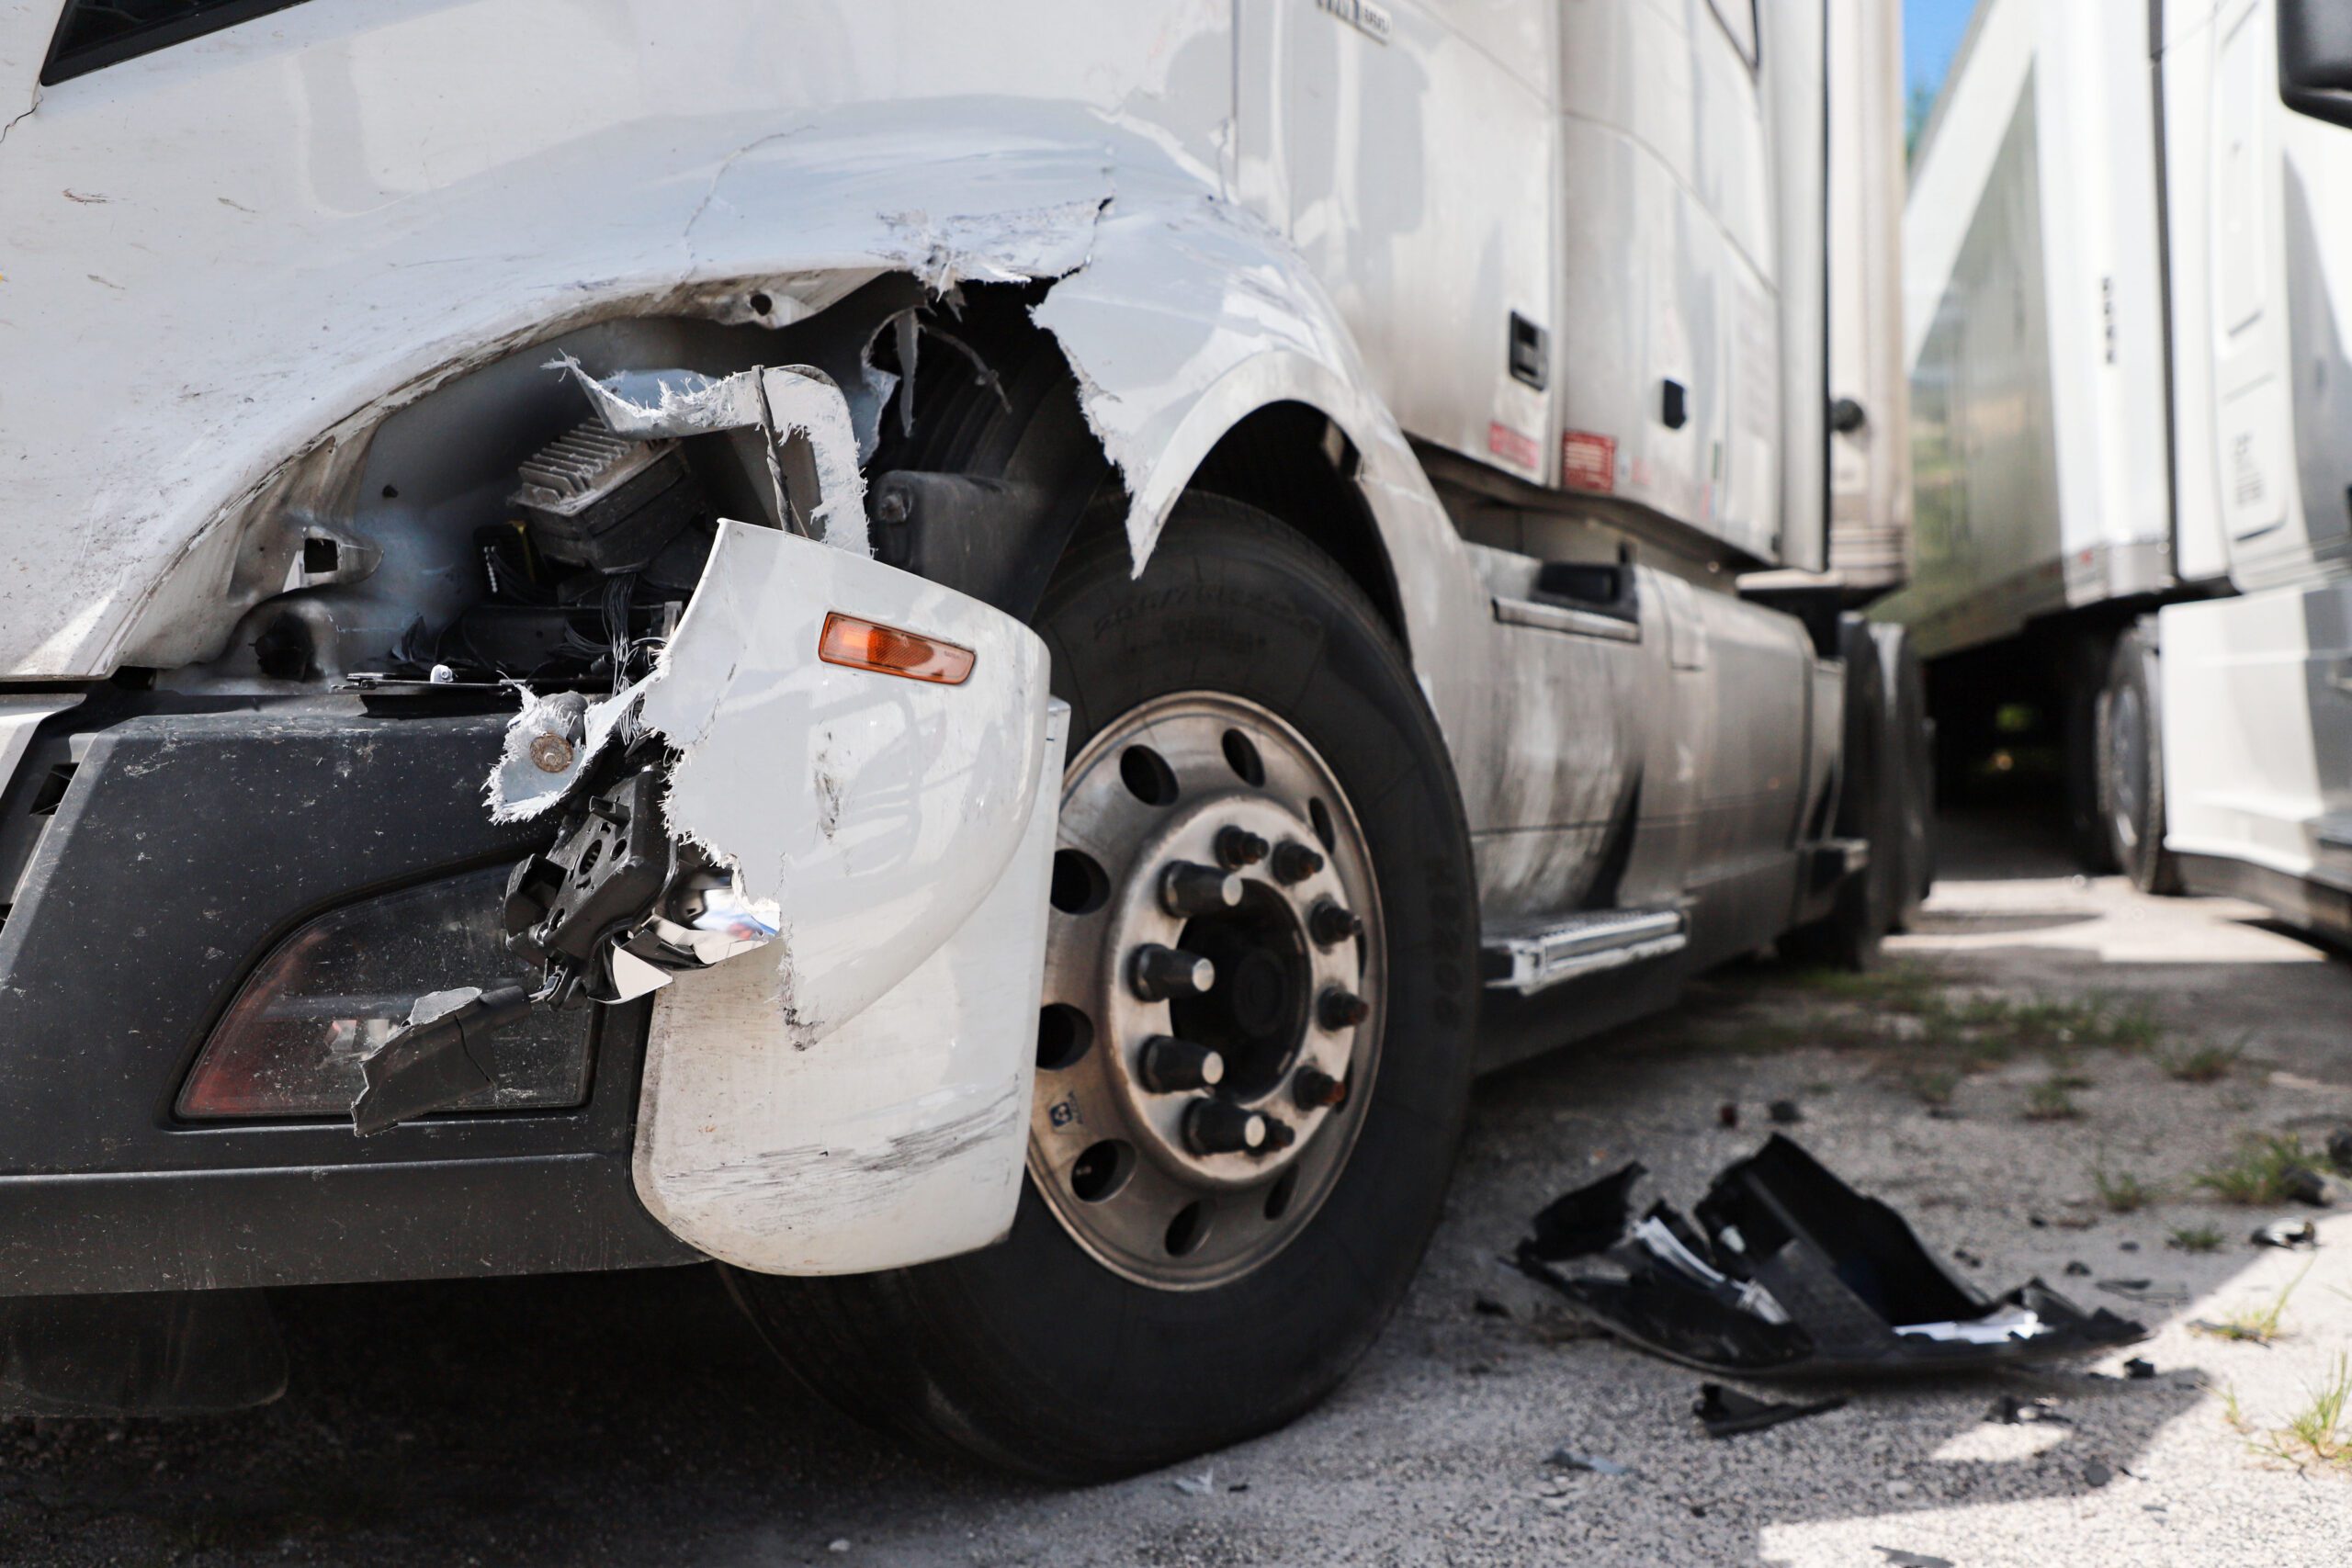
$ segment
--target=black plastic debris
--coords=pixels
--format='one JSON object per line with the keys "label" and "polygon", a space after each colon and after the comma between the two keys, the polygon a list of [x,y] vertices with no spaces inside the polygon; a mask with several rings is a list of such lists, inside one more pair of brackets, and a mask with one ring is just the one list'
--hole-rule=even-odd
{"label": "black plastic debris", "polygon": [[2070,1260],[2064,1266],[2063,1274],[2069,1277],[2089,1277],[2093,1270],[2086,1264],[2078,1260]]}
{"label": "black plastic debris", "polygon": [[1714,1382],[1702,1383],[1692,1408],[1710,1438],[1725,1438],[1842,1408],[1848,1402],[1844,1396],[1835,1396],[1810,1403],[1794,1404],[1761,1400]]}
{"label": "black plastic debris", "polygon": [[1512,1315],[1508,1304],[1490,1297],[1479,1296],[1473,1299],[1473,1310],[1477,1315],[1509,1318]]}
{"label": "black plastic debris", "polygon": [[2265,1225],[2253,1232],[2250,1240],[2256,1246],[2282,1248],[2310,1248],[2319,1245],[2316,1225],[2309,1220],[2286,1220],[2282,1219]]}
{"label": "black plastic debris", "polygon": [[1695,1369],[1746,1377],[1914,1373],[2081,1358],[2146,1337],[2144,1325],[2100,1308],[2087,1313],[2037,1279],[1993,1299],[1960,1280],[1932,1258],[1897,1212],[1849,1188],[1792,1140],[1776,1133],[1756,1153],[1721,1171],[1690,1218],[1662,1201],[1634,1219],[1631,1190],[1644,1172],[1636,1164],[1560,1198],[1539,1214],[1514,1258],[1521,1270],[1566,1295],[1580,1314],[1631,1345]]}
{"label": "black plastic debris", "polygon": [[2022,1399],[2013,1394],[2002,1394],[1992,1403],[1984,1418],[1987,1424],[2017,1425],[2029,1424],[2071,1424],[2071,1418],[2058,1412],[2053,1401],[2046,1398]]}
{"label": "black plastic debris", "polygon": [[1634,1473],[1631,1467],[1601,1456],[1583,1455],[1564,1448],[1553,1451],[1546,1462],[1556,1469],[1584,1472],[1610,1477],[1628,1476]]}
{"label": "black plastic debris", "polygon": [[2152,1379],[2156,1375],[2156,1370],[2153,1363],[2143,1358],[2134,1357],[2128,1359],[2122,1364],[2122,1370],[2126,1378],[2133,1381]]}
{"label": "black plastic debris", "polygon": [[1623,1230],[1630,1206],[1632,1188],[1647,1170],[1636,1161],[1610,1175],[1560,1197],[1537,1213],[1532,1222],[1532,1235],[1520,1245],[1522,1261],[1531,1247],[1544,1259],[1566,1259],[1597,1253],[1616,1243]]}
{"label": "black plastic debris", "polygon": [[2160,1281],[2144,1279],[2110,1279],[2098,1280],[2098,1288],[2103,1292],[2139,1303],[2159,1305],[2184,1305],[2192,1299],[2192,1293],[2185,1283],[2175,1281]]}
{"label": "black plastic debris", "polygon": [[1800,1107],[1795,1101],[1788,1100],[1776,1100],[1770,1102],[1767,1109],[1769,1120],[1776,1125],[1794,1124],[1803,1121],[1803,1114]]}
{"label": "black plastic debris", "polygon": [[2333,1207],[2352,1203],[2352,1184],[2342,1178],[2305,1166],[2288,1172],[2285,1186],[2286,1195],[2298,1201],[2315,1207]]}

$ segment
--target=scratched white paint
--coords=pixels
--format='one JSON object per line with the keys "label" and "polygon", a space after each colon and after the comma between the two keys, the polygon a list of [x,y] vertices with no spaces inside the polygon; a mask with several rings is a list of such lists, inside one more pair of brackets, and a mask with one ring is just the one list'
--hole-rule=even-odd
{"label": "scratched white paint", "polygon": [[[1046,899],[1068,709],[1057,702],[1040,744],[1021,758],[1032,769],[1016,846],[936,947],[905,938],[886,950],[912,964],[852,1016],[837,1016],[839,983],[825,963],[831,943],[856,920],[854,909],[816,915],[795,904],[787,939],[708,970],[683,974],[658,995],[645,1067],[633,1172],[640,1200],[673,1233],[711,1256],[759,1272],[846,1273],[914,1264],[986,1246],[1009,1229],[1022,1180],[1034,1068],[1035,1009],[1042,984]],[[854,782],[844,791],[842,833],[869,815],[899,809]],[[952,908],[948,887],[937,876],[921,884],[926,914]],[[1004,826],[991,818],[985,854]],[[1007,759],[994,751],[984,761],[993,771]]]}

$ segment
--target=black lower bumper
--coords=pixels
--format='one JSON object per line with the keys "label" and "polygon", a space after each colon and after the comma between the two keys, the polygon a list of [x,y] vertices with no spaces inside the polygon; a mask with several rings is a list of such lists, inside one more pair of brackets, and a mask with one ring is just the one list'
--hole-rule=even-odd
{"label": "black lower bumper", "polygon": [[208,1032],[254,964],[303,919],[356,898],[520,856],[532,833],[488,822],[481,788],[497,753],[506,716],[326,699],[178,712],[94,702],[52,722],[0,796],[0,888],[17,888],[0,931],[0,1295],[175,1290],[626,1267],[695,1259],[642,1209],[630,1184],[629,1152],[645,1010],[616,1010],[601,1021],[589,1099],[576,1110],[435,1117],[362,1141],[341,1121],[191,1124],[174,1118],[177,1090]]}

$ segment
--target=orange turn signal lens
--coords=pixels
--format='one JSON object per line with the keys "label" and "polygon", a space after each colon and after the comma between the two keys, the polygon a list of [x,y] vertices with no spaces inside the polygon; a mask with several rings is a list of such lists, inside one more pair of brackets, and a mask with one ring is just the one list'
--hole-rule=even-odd
{"label": "orange turn signal lens", "polygon": [[938,683],[961,684],[970,676],[977,656],[967,648],[832,611],[827,615],[820,637],[819,657],[825,662]]}

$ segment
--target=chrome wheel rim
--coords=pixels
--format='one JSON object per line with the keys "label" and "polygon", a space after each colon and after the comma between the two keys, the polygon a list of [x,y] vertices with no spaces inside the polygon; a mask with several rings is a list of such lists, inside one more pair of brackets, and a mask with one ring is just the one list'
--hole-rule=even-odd
{"label": "chrome wheel rim", "polygon": [[1345,793],[1312,745],[1270,710],[1225,694],[1191,692],[1153,699],[1109,724],[1066,769],[1057,840],[1028,1166],[1037,1191],[1070,1236],[1107,1269],[1159,1289],[1202,1289],[1227,1282],[1264,1264],[1311,1222],[1345,1165],[1371,1098],[1385,1018],[1385,936],[1369,851]]}

